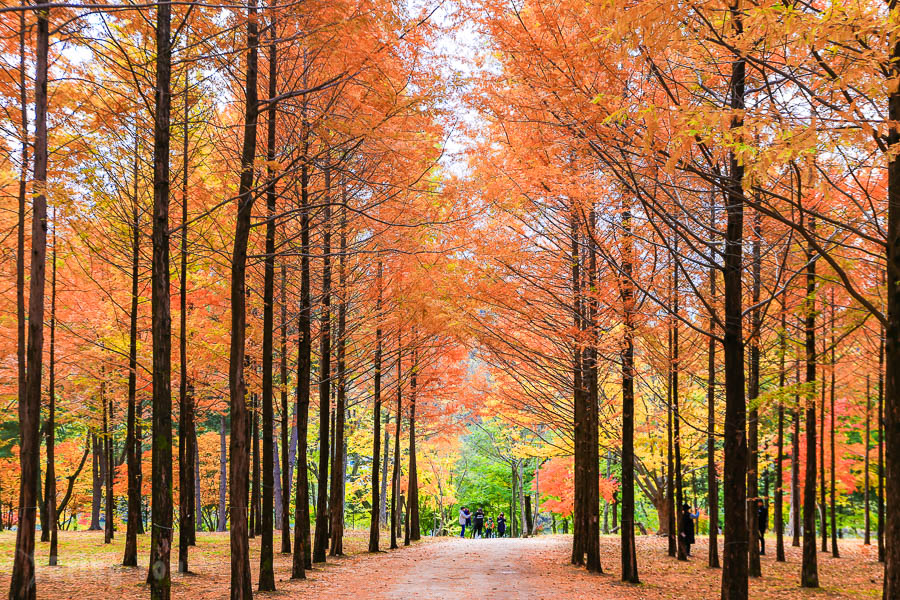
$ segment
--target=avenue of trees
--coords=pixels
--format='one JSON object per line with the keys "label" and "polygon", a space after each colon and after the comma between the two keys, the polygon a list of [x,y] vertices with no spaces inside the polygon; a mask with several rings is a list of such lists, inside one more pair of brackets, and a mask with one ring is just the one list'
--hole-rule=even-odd
{"label": "avenue of trees", "polygon": [[[759,556],[757,502],[768,506],[776,560],[785,561],[785,545],[802,546],[797,585],[817,588],[819,549],[838,558],[843,535],[861,535],[884,563],[883,599],[900,597],[900,401],[898,393],[900,318],[900,9],[894,3],[668,2],[555,2],[387,3],[374,0],[252,0],[224,5],[197,2],[5,4],[0,10],[0,101],[4,151],[0,165],[0,339],[0,527],[17,527],[9,598],[37,598],[36,571],[66,561],[57,550],[59,529],[103,529],[106,543],[124,534],[123,566],[140,567],[152,598],[170,598],[173,568],[188,574],[198,531],[229,532],[232,599],[277,589],[273,554],[292,554],[291,578],[343,552],[346,528],[365,527],[371,553],[450,531],[462,502],[507,512],[512,534],[572,533],[571,563],[602,573],[601,534],[619,535],[622,581],[648,580],[634,538],[651,530],[668,538],[668,554],[685,561],[676,510],[685,503],[701,508],[710,568],[721,568],[721,599],[746,600],[750,578],[766,576]],[[36,543],[49,543],[49,565],[35,564]],[[249,539],[260,537],[259,564],[251,566]],[[150,536],[149,555],[139,553],[138,536]]]}

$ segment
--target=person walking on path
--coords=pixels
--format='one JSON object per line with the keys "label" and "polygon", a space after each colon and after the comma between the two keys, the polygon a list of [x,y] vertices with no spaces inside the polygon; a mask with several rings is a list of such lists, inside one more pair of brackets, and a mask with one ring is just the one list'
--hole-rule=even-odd
{"label": "person walking on path", "polygon": [[683,504],[680,516],[679,528],[681,540],[685,547],[687,557],[689,557],[690,553],[691,545],[695,543],[694,520],[689,507],[687,504]]}
{"label": "person walking on path", "polygon": [[487,520],[485,527],[485,537],[489,539],[489,538],[493,537],[494,521],[492,517]]}
{"label": "person walking on path", "polygon": [[483,532],[484,518],[484,513],[482,509],[478,508],[474,515],[474,523],[472,533],[472,537],[473,539],[482,537]]}
{"label": "person walking on path", "polygon": [[460,510],[459,517],[459,523],[461,527],[460,537],[463,538],[465,537],[465,533],[466,527],[470,522],[470,518],[471,514],[467,507],[463,506]]}
{"label": "person walking on path", "polygon": [[757,514],[759,533],[760,554],[765,556],[765,536],[768,526],[768,509],[763,500],[758,498],[757,503]]}
{"label": "person walking on path", "polygon": [[500,538],[504,537],[505,532],[506,528],[506,520],[502,511],[497,518],[497,537]]}

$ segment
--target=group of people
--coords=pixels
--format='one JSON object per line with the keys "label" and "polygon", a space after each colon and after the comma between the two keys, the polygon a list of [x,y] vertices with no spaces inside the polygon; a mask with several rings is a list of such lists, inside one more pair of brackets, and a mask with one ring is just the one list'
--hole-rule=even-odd
{"label": "group of people", "polygon": [[[695,530],[694,521],[699,518],[699,510],[695,506],[692,510],[688,504],[683,504],[681,508],[679,520],[679,535],[686,551],[686,555],[690,556],[691,545],[695,543]],[[756,507],[757,515],[757,522],[759,533],[758,538],[760,549],[760,554],[765,556],[765,536],[768,526],[768,508],[762,499],[757,499]]]}
{"label": "group of people", "polygon": [[467,507],[463,506],[460,510],[459,515],[459,523],[461,527],[460,537],[466,537],[466,528],[470,528],[470,538],[481,538],[504,537],[506,529],[506,520],[503,512],[500,513],[496,520],[496,525],[493,517],[486,517],[482,508],[478,507],[473,514]]}

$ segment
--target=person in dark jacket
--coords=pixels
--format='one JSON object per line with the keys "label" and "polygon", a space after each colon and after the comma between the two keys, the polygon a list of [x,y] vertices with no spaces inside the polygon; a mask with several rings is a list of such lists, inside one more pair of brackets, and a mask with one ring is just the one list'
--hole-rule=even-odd
{"label": "person in dark jacket", "polygon": [[504,537],[506,528],[506,520],[502,511],[497,518],[496,525],[497,537]]}
{"label": "person in dark jacket", "polygon": [[688,504],[682,504],[681,511],[679,518],[679,534],[686,551],[687,556],[690,556],[691,545],[695,543],[694,520],[689,507]]}
{"label": "person in dark jacket", "polygon": [[768,526],[768,509],[763,500],[758,498],[757,503],[757,515],[759,534],[760,554],[765,556],[765,536]]}
{"label": "person in dark jacket", "polygon": [[483,533],[484,518],[485,516],[483,510],[479,507],[474,514],[474,522],[472,532],[472,537],[473,539],[482,537]]}

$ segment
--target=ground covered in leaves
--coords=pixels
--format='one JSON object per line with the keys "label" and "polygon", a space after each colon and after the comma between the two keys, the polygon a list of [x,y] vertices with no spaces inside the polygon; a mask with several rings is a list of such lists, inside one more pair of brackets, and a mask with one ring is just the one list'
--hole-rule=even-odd
{"label": "ground covered in leaves", "polygon": [[[508,598],[686,599],[701,600],[718,598],[720,571],[706,568],[707,540],[699,538],[690,563],[679,562],[666,555],[666,539],[643,535],[637,539],[641,585],[635,586],[619,583],[618,537],[602,537],[603,575],[592,575],[568,564],[571,536],[542,536],[530,539],[461,540],[457,538],[428,539],[407,549],[373,555],[366,553],[368,531],[349,531],[344,546],[348,554],[310,570],[306,581],[290,581],[291,556],[276,554],[275,572],[278,591],[258,597],[289,598],[413,598],[419,599]],[[37,543],[38,598],[83,600],[102,596],[121,600],[147,598],[146,563],[139,569],[121,567],[123,534],[112,545],[103,544],[103,532],[62,532],[60,539],[60,566],[46,568],[48,543]],[[750,598],[801,598],[834,599],[881,598],[882,569],[874,546],[864,546],[857,540],[840,541],[841,559],[819,553],[820,590],[802,590],[798,587],[800,548],[787,547],[787,563],[774,562],[774,540],[769,540],[770,555],[763,557],[763,578],[751,581]],[[197,547],[191,549],[191,575],[173,574],[173,598],[208,599],[227,597],[230,578],[228,533],[199,533]],[[1,532],[0,537],[0,589],[7,590],[15,543],[14,532]],[[252,565],[258,567],[259,538],[251,541]],[[149,536],[140,536],[140,557],[146,559]],[[276,549],[281,548],[276,533]]]}

